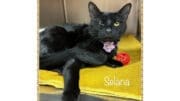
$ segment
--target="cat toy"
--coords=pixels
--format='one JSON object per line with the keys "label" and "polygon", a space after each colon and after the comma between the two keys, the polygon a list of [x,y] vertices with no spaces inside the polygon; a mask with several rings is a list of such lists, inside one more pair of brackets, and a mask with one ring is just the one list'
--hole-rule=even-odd
{"label": "cat toy", "polygon": [[116,60],[120,62],[124,65],[126,65],[130,63],[130,58],[129,54],[128,54],[124,52],[120,53],[117,53],[115,57],[115,61]]}

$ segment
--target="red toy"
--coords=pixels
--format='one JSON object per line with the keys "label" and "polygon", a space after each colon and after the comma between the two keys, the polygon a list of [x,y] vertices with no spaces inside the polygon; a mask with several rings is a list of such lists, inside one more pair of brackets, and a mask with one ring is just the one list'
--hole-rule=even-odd
{"label": "red toy", "polygon": [[130,57],[127,53],[123,52],[124,53],[117,53],[116,57],[115,55],[115,60],[119,61],[120,62],[124,64],[122,65],[127,65],[130,61]]}

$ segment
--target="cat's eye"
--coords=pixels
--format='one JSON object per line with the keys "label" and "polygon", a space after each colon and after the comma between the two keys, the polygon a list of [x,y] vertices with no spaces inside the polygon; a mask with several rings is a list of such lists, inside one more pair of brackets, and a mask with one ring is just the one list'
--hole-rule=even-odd
{"label": "cat's eye", "polygon": [[116,27],[117,27],[121,24],[119,22],[115,22],[114,25]]}

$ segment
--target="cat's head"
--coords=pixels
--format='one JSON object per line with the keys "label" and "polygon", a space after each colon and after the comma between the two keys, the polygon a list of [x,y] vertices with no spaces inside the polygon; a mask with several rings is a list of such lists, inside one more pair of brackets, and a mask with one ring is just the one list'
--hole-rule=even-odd
{"label": "cat's head", "polygon": [[[119,11],[115,12],[104,12],[100,11],[96,5],[94,3],[90,2],[89,2],[88,6],[91,22],[90,20],[89,32],[91,35],[99,39],[103,44],[107,46],[110,45],[113,47],[115,47],[115,46],[119,40],[121,35],[126,31],[126,21],[130,12],[131,8],[131,4],[129,3],[122,7]],[[110,49],[109,51],[111,51]]]}

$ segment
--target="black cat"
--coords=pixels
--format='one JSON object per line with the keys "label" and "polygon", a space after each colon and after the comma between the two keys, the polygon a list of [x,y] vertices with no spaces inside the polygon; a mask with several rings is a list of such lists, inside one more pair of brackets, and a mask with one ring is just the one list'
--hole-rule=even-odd
{"label": "black cat", "polygon": [[89,25],[71,25],[57,26],[53,26],[45,28],[45,30],[40,33],[40,69],[46,69],[50,70],[57,69],[63,74],[64,80],[64,90],[62,96],[62,101],[76,101],[80,92],[79,85],[79,73],[80,69],[87,66],[90,67],[102,65],[107,65],[113,67],[119,67],[123,64],[112,59],[114,55],[115,56],[117,48],[117,44],[121,36],[126,30],[126,21],[130,12],[131,4],[127,4],[123,7],[118,12],[110,13],[106,13],[102,12],[98,9],[94,3],[89,2],[88,6],[91,20]]}

